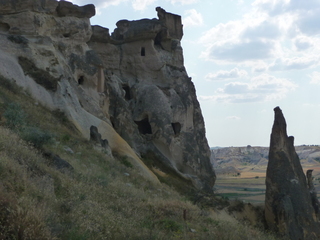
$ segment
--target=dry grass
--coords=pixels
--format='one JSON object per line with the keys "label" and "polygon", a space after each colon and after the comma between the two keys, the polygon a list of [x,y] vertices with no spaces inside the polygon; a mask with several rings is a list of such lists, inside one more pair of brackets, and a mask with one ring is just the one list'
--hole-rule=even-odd
{"label": "dry grass", "polygon": [[[165,184],[155,185],[145,180],[136,169],[127,166],[118,159],[110,158],[105,152],[86,140],[82,139],[76,131],[71,129],[67,120],[61,120],[61,113],[53,113],[39,105],[35,105],[33,100],[27,95],[20,92],[12,86],[8,88],[0,87],[0,116],[5,112],[7,102],[15,102],[20,105],[27,116],[27,121],[35,123],[44,131],[51,132],[55,137],[55,141],[46,143],[40,148],[36,148],[21,139],[20,133],[6,128],[5,119],[1,117],[0,132],[0,239],[67,239],[73,240],[96,239],[234,239],[274,239],[273,237],[247,225],[238,222],[232,216],[212,211],[208,208],[204,209],[194,205],[171,187]],[[43,150],[53,152],[72,165],[73,169],[58,169],[48,164],[48,160],[42,154]],[[73,153],[66,151],[66,146],[72,149]]]}

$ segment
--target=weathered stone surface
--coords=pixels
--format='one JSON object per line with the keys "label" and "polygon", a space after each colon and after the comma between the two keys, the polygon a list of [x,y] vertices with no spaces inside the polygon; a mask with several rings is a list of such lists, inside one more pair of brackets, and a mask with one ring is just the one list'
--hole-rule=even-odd
{"label": "weathered stone surface", "polygon": [[93,126],[91,126],[90,129],[90,140],[95,142],[101,145],[101,147],[107,148],[108,146],[108,141],[107,139],[103,139],[102,140],[101,135],[98,131],[97,127]]}
{"label": "weathered stone surface", "polygon": [[125,20],[121,20],[116,23],[117,27],[113,33],[112,34],[112,38],[119,41],[129,42],[134,41],[145,39],[154,39],[158,33],[159,33],[162,28],[162,26],[159,20],[155,19],[149,20],[151,19],[141,19],[143,20],[131,21]]}
{"label": "weathered stone surface", "polygon": [[183,35],[182,25],[181,16],[166,12],[165,10],[160,7],[157,7],[156,10],[158,13],[158,17],[160,21],[164,23],[164,24],[167,28],[167,34],[172,38],[178,39],[181,40]]}
{"label": "weathered stone surface", "polygon": [[44,152],[43,155],[48,161],[48,163],[49,165],[54,167],[59,170],[68,170],[73,171],[74,169],[71,164],[67,162],[67,161],[63,159],[58,155],[55,154],[51,152]]}
{"label": "weathered stone surface", "polygon": [[49,13],[54,13],[56,10],[57,5],[58,7],[58,2],[55,0],[40,0],[42,1],[36,0],[1,0],[0,3],[0,14],[6,14],[17,13],[25,11],[31,11]]}
{"label": "weathered stone surface", "polygon": [[[0,20],[0,73],[25,88],[40,102],[50,108],[62,110],[85,137],[90,139],[90,127],[95,126],[102,139],[106,139],[112,152],[120,157],[125,156],[150,181],[158,183],[157,177],[143,163],[139,157],[152,156],[154,161],[161,162],[175,171],[179,176],[192,181],[197,188],[211,191],[215,180],[215,175],[210,162],[210,151],[205,135],[204,123],[193,83],[187,74],[183,64],[183,56],[180,44],[182,33],[181,17],[158,8],[159,19],[144,19],[136,21],[123,20],[118,22],[114,33],[110,35],[108,29],[97,26],[93,26],[93,35],[89,19],[93,13],[93,7],[80,7],[64,1],[56,2],[57,12],[35,10],[33,5],[36,1],[25,1],[26,6],[20,8],[14,5],[20,1],[9,1],[11,4],[4,5],[10,14],[3,14]],[[54,5],[52,1],[40,1],[44,8]]]}
{"label": "weathered stone surface", "polygon": [[287,137],[286,122],[280,107],[274,108],[275,116],[271,136],[269,154],[269,161],[267,170],[266,183],[265,216],[267,224],[270,229],[279,233],[280,235],[285,236],[293,240],[306,239],[319,239],[320,233],[319,229],[320,225],[316,220],[315,212],[312,206],[310,194],[308,190],[307,181],[300,163],[299,158],[294,149],[294,140],[293,136]]}
{"label": "weathered stone surface", "polygon": [[[161,19],[145,19],[137,21],[122,20],[117,23],[117,28],[111,37],[111,43],[117,44],[119,51],[113,50],[114,54],[119,54],[119,58],[108,56],[107,52],[104,53],[105,49],[111,49],[111,45],[105,41],[99,44],[95,41],[89,42],[89,46],[96,50],[103,62],[106,73],[106,82],[111,104],[109,110],[110,119],[115,129],[141,156],[154,158],[172,168],[181,176],[190,180],[199,188],[211,189],[215,181],[215,175],[210,162],[210,152],[205,135],[204,123],[192,80],[188,76],[183,65],[183,57],[179,39],[182,35],[181,17],[168,13],[163,10]],[[113,64],[116,60],[120,65]],[[176,33],[174,27],[179,27]]]}
{"label": "weathered stone surface", "polygon": [[93,33],[90,40],[92,42],[97,42],[106,43],[110,42],[110,38],[109,29],[107,28],[102,27],[97,25],[93,26],[92,25],[92,29]]}
{"label": "weathered stone surface", "polygon": [[95,6],[92,4],[90,4],[80,7],[71,3],[72,2],[64,1],[60,1],[56,9],[58,16],[63,17],[71,17],[86,18],[90,18],[95,15]]}
{"label": "weathered stone surface", "polygon": [[313,183],[313,179],[312,174],[313,170],[311,169],[310,169],[306,171],[307,181],[309,192],[311,197],[312,205],[315,211],[316,216],[319,222],[320,218],[320,203],[317,197],[317,193]]}

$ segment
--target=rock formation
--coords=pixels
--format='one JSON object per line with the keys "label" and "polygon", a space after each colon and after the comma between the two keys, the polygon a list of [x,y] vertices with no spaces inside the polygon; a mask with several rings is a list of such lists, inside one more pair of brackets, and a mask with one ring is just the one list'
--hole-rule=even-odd
{"label": "rock formation", "polygon": [[173,169],[182,177],[191,180],[197,188],[211,190],[215,180],[215,175],[210,162],[210,152],[205,135],[204,123],[193,83],[187,74],[183,64],[183,55],[180,41],[183,35],[181,17],[167,12],[163,8],[157,7],[158,19],[144,19],[136,21],[122,20],[116,23],[117,27],[111,35],[108,29],[100,26],[90,26],[90,18],[96,13],[93,4],[80,7],[69,2],[52,0],[9,0],[0,2],[0,73],[26,89],[35,98],[48,108],[62,110],[85,137],[90,139],[90,129],[93,125],[114,153],[127,156],[150,181],[158,182],[156,177],[142,162],[140,157],[147,157],[160,162]]}
{"label": "rock formation", "polygon": [[313,179],[312,174],[313,170],[311,169],[310,169],[306,171],[307,181],[309,192],[311,197],[312,205],[315,211],[316,216],[319,222],[320,218],[320,203],[317,197],[317,193],[313,183]]}
{"label": "rock formation", "polygon": [[267,171],[266,182],[265,216],[269,229],[277,232],[281,235],[293,240],[314,239],[319,239],[320,235],[319,226],[315,214],[307,184],[306,177],[301,166],[299,158],[294,149],[294,140],[293,136],[287,137],[286,122],[280,107],[274,108],[275,116],[271,136],[269,154],[269,159]]}

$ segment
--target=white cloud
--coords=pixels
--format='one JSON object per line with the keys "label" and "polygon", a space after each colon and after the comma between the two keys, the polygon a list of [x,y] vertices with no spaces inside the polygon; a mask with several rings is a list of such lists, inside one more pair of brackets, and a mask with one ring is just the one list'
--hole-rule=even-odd
{"label": "white cloud", "polygon": [[[287,59],[296,58],[292,62],[288,61],[285,70],[295,68],[299,69],[306,68],[314,64],[313,60],[307,61],[300,61],[303,56],[296,56],[297,52],[312,51],[312,55],[320,55],[320,49],[317,43],[320,39],[320,0],[303,1],[299,0],[257,0],[252,5],[252,7],[248,13],[237,20],[219,24],[204,33],[199,42],[205,46],[205,50],[200,54],[203,59],[213,61],[217,63],[244,63],[255,62],[260,60],[269,61],[274,57]],[[266,68],[257,68],[253,71],[264,71]]]}
{"label": "white cloud", "polygon": [[229,116],[225,118],[228,120],[240,120],[241,118],[237,116]]}
{"label": "white cloud", "polygon": [[317,0],[310,0],[306,1],[296,0],[256,0],[252,5],[257,8],[262,12],[266,12],[271,16],[273,16],[283,14],[289,12],[295,12],[308,11],[312,10],[317,9],[320,7],[320,2]]}
{"label": "white cloud", "polygon": [[252,69],[252,72],[256,72],[258,73],[265,72],[268,68],[268,66],[266,62],[262,61],[256,61],[251,65]]}
{"label": "white cloud", "polygon": [[231,63],[259,60],[262,59],[268,59],[274,56],[274,52],[276,48],[274,42],[270,42],[257,40],[255,41],[249,41],[227,42],[223,43],[222,45],[218,44],[214,44],[210,47],[206,49],[208,51],[202,54],[208,59],[213,60],[223,61]]}
{"label": "white cloud", "polygon": [[279,24],[274,23],[270,21],[266,21],[267,20],[264,21],[258,25],[252,26],[248,26],[244,31],[242,34],[241,38],[253,40],[262,39],[276,39],[280,37],[281,36],[281,32],[279,28]]}
{"label": "white cloud", "polygon": [[313,72],[309,75],[308,75],[311,79],[310,83],[312,84],[316,84],[320,85],[320,72],[315,71]]}
{"label": "white cloud", "polygon": [[71,2],[80,6],[86,5],[89,4],[94,4],[96,8],[96,9],[109,7],[110,6],[114,6],[118,5],[122,2],[128,1],[126,0],[89,0],[72,0]]}
{"label": "white cloud", "polygon": [[183,5],[193,4],[198,2],[198,0],[170,0],[171,4],[178,4],[176,3]]}
{"label": "white cloud", "polygon": [[295,57],[291,58],[285,58],[281,59],[279,58],[275,60],[275,62],[270,65],[269,68],[270,71],[275,71],[294,70],[305,69],[313,66],[317,64],[318,64],[319,60],[318,58],[310,57]]}
{"label": "white cloud", "polygon": [[186,17],[182,20],[184,27],[200,26],[203,25],[203,18],[201,14],[194,9],[192,9],[185,11],[185,13]]}
{"label": "white cloud", "polygon": [[296,89],[297,85],[293,83],[287,79],[281,78],[277,78],[273,76],[266,74],[262,74],[252,79],[250,82],[234,82],[226,84],[223,88],[219,88],[214,95],[210,96],[200,96],[199,99],[202,100],[212,100],[217,102],[228,103],[238,103],[259,102],[263,102],[282,99],[286,97],[287,93]]}
{"label": "white cloud", "polygon": [[320,18],[320,9],[310,10],[311,10],[302,15],[300,15],[300,17],[297,22],[297,24],[301,32],[305,33],[307,35],[315,35],[320,34],[320,24],[319,26]]}
{"label": "white cloud", "polygon": [[205,51],[202,52],[201,57],[207,60],[212,60],[218,62],[234,63],[238,62],[255,61],[263,59],[268,59],[274,56],[277,50],[277,39],[282,35],[278,25],[271,22],[267,22],[263,15],[259,16],[254,15],[236,21],[230,21],[224,24],[219,24],[205,33],[198,41],[206,47]]}
{"label": "white cloud", "polygon": [[313,46],[313,44],[312,40],[304,36],[300,36],[300,37],[295,38],[293,41],[295,47],[297,51],[303,51],[308,49]]}
{"label": "white cloud", "polygon": [[225,80],[230,79],[239,78],[247,76],[247,72],[244,70],[240,70],[237,68],[235,68],[229,71],[221,70],[215,73],[210,73],[205,76],[205,79],[209,81],[216,80]]}
{"label": "white cloud", "polygon": [[132,2],[132,6],[134,9],[135,10],[141,11],[145,9],[148,6],[154,3],[155,2],[157,1],[155,0],[133,0]]}

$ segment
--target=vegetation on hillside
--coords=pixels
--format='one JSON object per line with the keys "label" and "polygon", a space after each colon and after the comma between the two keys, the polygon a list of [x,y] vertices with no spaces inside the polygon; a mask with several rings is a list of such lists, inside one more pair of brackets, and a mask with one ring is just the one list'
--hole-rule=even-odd
{"label": "vegetation on hillside", "polygon": [[[0,76],[0,239],[63,239],[74,240],[97,239],[240,239],[275,239],[273,236],[236,219],[227,214],[227,211],[215,209],[204,204],[195,205],[190,200],[190,196],[183,194],[186,189],[175,186],[182,189],[179,194],[169,180],[175,178],[159,170],[158,174],[165,183],[155,185],[145,180],[134,167],[125,160],[110,157],[104,149],[83,138],[68,121],[64,114],[58,111],[50,111],[33,100],[27,91],[21,89],[6,79]],[[234,211],[241,211],[242,202]]]}

